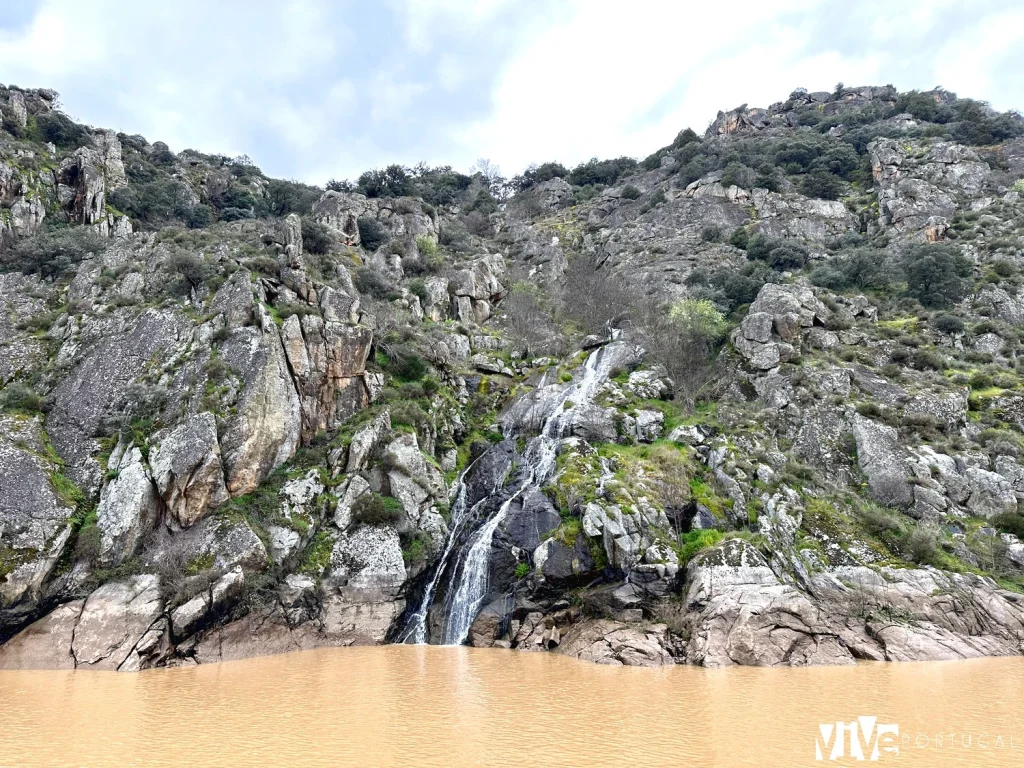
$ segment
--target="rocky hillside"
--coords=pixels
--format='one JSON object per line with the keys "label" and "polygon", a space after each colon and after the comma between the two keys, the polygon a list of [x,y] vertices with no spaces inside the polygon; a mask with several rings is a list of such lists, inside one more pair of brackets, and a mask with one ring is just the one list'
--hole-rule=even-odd
{"label": "rocky hillside", "polygon": [[394,166],[322,188],[268,178],[247,159],[209,155],[77,124],[59,111],[53,91],[0,87],[0,667],[84,667],[128,671],[327,645],[423,641],[548,650],[609,664],[846,664],[858,659],[914,660],[1022,653],[1024,646],[1024,394],[1024,120],[944,91],[898,93],[891,87],[839,87],[832,93],[793,92],[784,103],[720,113],[702,137],[688,129],[648,158],[539,165],[508,181],[494,173]]}

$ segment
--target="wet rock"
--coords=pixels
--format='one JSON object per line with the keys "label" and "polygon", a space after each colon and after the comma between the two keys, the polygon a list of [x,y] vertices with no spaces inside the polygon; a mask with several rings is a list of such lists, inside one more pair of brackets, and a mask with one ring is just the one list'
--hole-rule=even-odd
{"label": "wet rock", "polygon": [[124,582],[113,582],[100,587],[87,598],[74,632],[71,650],[76,666],[102,670],[118,670],[125,666],[136,670],[140,652],[147,649],[138,647],[146,640],[153,641],[148,636],[162,614],[163,606],[159,590],[159,579],[151,574],[134,577]]}
{"label": "wet rock", "polygon": [[528,551],[534,551],[548,534],[560,525],[561,519],[555,507],[544,493],[535,487],[530,487],[521,497],[510,506],[505,522],[504,527],[515,546]]}
{"label": "wet rock", "polygon": [[644,629],[609,620],[587,620],[574,625],[568,630],[558,647],[558,652],[578,659],[602,664],[649,667],[655,667],[673,664],[674,660],[669,652],[669,640],[665,625],[654,624]]}
{"label": "wet rock", "polygon": [[533,553],[533,559],[537,573],[554,584],[567,583],[584,578],[593,572],[594,563],[584,536],[577,536],[574,542],[568,544],[553,538],[548,539],[541,543]]}
{"label": "wet rock", "polygon": [[209,590],[202,593],[175,609],[171,614],[171,627],[174,638],[184,638],[191,634],[211,617],[211,613],[222,609],[230,602],[239,596],[244,586],[244,574],[239,566],[216,580]]}
{"label": "wet rock", "polygon": [[76,600],[59,606],[0,646],[0,669],[14,670],[21,669],[74,669],[76,665],[71,650],[75,630],[86,600]]}

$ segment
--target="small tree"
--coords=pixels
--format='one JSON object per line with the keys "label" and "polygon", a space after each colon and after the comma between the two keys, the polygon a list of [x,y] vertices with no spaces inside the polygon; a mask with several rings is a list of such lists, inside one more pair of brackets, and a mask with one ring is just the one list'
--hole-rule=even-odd
{"label": "small tree", "polygon": [[931,308],[946,308],[961,300],[966,294],[970,286],[968,279],[972,273],[972,264],[955,246],[928,244],[911,247],[904,255],[903,268],[907,283],[906,293],[919,301],[923,306]]}

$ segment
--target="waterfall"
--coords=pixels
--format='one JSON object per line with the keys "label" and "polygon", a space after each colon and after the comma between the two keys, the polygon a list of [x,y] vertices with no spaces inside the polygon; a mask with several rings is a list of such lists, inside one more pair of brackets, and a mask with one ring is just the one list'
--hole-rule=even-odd
{"label": "waterfall", "polygon": [[[487,595],[491,547],[495,532],[505,519],[512,504],[530,488],[543,486],[554,475],[559,441],[572,432],[574,411],[582,405],[589,405],[608,375],[614,355],[606,354],[606,347],[600,347],[588,356],[579,379],[569,386],[543,424],[540,435],[529,439],[523,458],[527,469],[526,478],[470,538],[451,570],[452,580],[445,602],[445,621],[442,633],[442,643],[448,645],[462,645]],[[470,507],[465,479],[471,467],[467,467],[458,478],[447,540],[436,570],[424,593],[420,606],[413,615],[401,641],[423,643],[427,641],[427,617],[443,575],[453,552],[464,522],[471,520],[478,509],[489,497],[485,497]],[[546,372],[541,381],[542,387],[547,379]]]}
{"label": "waterfall", "polygon": [[527,478],[472,538],[461,564],[461,571],[457,587],[449,597],[447,619],[443,633],[443,645],[458,645],[463,643],[487,593],[491,546],[495,531],[507,515],[509,507],[531,486],[541,485],[549,479],[555,467],[557,444],[555,440],[542,436],[531,440],[523,457],[530,468]]}

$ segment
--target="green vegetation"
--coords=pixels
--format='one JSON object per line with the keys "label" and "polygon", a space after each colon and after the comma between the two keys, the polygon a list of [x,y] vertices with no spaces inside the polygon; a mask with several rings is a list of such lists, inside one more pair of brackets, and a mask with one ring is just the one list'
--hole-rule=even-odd
{"label": "green vegetation", "polygon": [[718,544],[722,539],[722,533],[714,529],[704,529],[691,531],[681,535],[678,553],[680,564],[684,565],[702,551]]}

